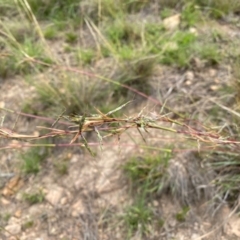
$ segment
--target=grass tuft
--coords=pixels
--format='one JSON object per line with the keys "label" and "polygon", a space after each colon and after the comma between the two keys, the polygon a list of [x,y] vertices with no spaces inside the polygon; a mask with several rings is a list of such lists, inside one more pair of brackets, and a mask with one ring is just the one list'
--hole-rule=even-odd
{"label": "grass tuft", "polygon": [[167,172],[168,163],[171,157],[171,154],[167,152],[164,152],[160,155],[146,155],[142,157],[133,157],[126,162],[123,167],[125,173],[129,180],[133,188],[134,189],[138,189],[138,191],[145,191],[145,187],[148,193],[155,193],[159,192],[164,188],[165,182],[167,178],[168,173]]}
{"label": "grass tuft", "polygon": [[[56,0],[51,0],[47,1],[41,0],[28,0],[29,6],[30,6],[32,10],[34,15],[40,20],[46,20],[54,18],[54,19],[64,21],[62,20],[74,19],[78,16],[79,12],[79,8],[80,8],[78,0],[67,0],[63,2],[60,2]],[[20,2],[24,2],[25,1],[21,0]]]}
{"label": "grass tuft", "polygon": [[139,25],[133,23],[123,18],[121,19],[117,19],[112,23],[108,23],[107,21],[106,25],[108,26],[106,30],[106,35],[109,41],[111,41],[114,45],[119,46],[122,44],[124,44],[135,43],[141,39],[141,33],[139,27]]}
{"label": "grass tuft", "polygon": [[206,11],[210,12],[210,15],[215,18],[218,19],[222,18],[231,13],[238,13],[240,10],[240,2],[235,0],[211,0],[213,1],[205,0],[196,0],[196,3],[205,8],[206,10]]}
{"label": "grass tuft", "polygon": [[22,154],[21,153],[22,162],[23,160],[22,165],[21,167],[23,172],[27,174],[37,174],[40,170],[40,166],[41,162],[45,159],[48,153],[47,149],[46,149],[39,147],[35,147],[37,148],[32,148],[30,149],[26,152]]}
{"label": "grass tuft", "polygon": [[[140,59],[135,58],[135,60],[130,60],[121,65],[118,73],[116,79],[119,83],[132,87],[137,90],[146,94],[150,94],[151,88],[150,83],[150,79],[154,72],[154,69],[156,65],[156,58],[152,58],[151,57],[147,58],[138,58]],[[115,86],[113,97],[118,99],[122,97],[124,97],[130,99],[133,97],[127,89],[121,86]]]}
{"label": "grass tuft", "polygon": [[157,222],[158,227],[164,224],[161,220],[155,221],[157,216],[154,216],[153,212],[149,205],[149,202],[153,196],[160,192],[164,189],[167,182],[168,174],[167,169],[169,160],[172,155],[168,152],[163,152],[159,155],[152,155],[146,154],[142,157],[133,157],[126,162],[123,167],[124,172],[127,178],[130,182],[131,190],[133,193],[133,203],[125,209],[124,222],[128,230],[128,236],[131,237],[136,233],[140,233],[141,237],[148,235],[150,230],[150,226],[154,226],[154,222]]}
{"label": "grass tuft", "polygon": [[23,195],[23,199],[31,205],[39,203],[42,203],[44,201],[44,197],[45,197],[43,192],[41,191],[40,191],[36,193],[24,193]]}
{"label": "grass tuft", "polygon": [[168,174],[169,174],[168,181],[168,187],[175,199],[180,202],[184,206],[188,206],[196,203],[202,200],[207,201],[214,198],[214,194],[215,194],[213,185],[211,183],[215,176],[214,171],[202,162],[201,156],[196,152],[189,151],[189,152],[180,153],[173,158],[169,163]]}
{"label": "grass tuft", "polygon": [[[66,113],[73,114],[82,114],[87,113],[93,111],[93,106],[98,107],[100,102],[107,102],[109,97],[106,91],[108,84],[104,84],[94,78],[90,77],[79,76],[78,74],[67,72],[63,70],[59,70],[54,73],[44,74],[46,75],[39,75],[39,77],[31,78],[27,81],[32,85],[34,85],[38,94],[37,95],[35,100],[35,104],[30,105],[26,106],[30,112],[38,110],[38,114],[42,114],[47,111],[52,117],[66,109]],[[41,101],[41,106],[36,105]]]}
{"label": "grass tuft", "polygon": [[152,210],[149,208],[145,202],[144,197],[143,199],[139,199],[137,200],[131,205],[126,208],[125,211],[124,218],[123,216],[124,223],[127,228],[128,233],[127,234],[130,239],[136,232],[140,233],[141,238],[142,237],[147,235],[149,231],[149,226],[152,222],[153,214]]}
{"label": "grass tuft", "polygon": [[180,222],[185,222],[186,220],[186,216],[190,209],[189,207],[183,207],[183,209],[179,212],[176,214],[176,220]]}
{"label": "grass tuft", "polygon": [[216,177],[214,178],[214,182],[213,182],[217,190],[219,196],[226,201],[232,206],[234,206],[238,200],[239,196],[240,173],[239,169],[240,163],[238,154],[233,153],[223,154],[219,153],[221,152],[215,152],[210,155],[208,160],[210,163],[212,168],[216,173]]}
{"label": "grass tuft", "polygon": [[25,231],[28,229],[33,227],[34,225],[34,221],[33,220],[29,220],[25,222],[21,225],[22,230]]}

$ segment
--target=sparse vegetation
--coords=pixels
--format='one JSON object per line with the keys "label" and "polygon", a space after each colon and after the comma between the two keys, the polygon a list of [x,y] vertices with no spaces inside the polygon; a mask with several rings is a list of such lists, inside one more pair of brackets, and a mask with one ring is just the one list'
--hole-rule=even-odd
{"label": "sparse vegetation", "polygon": [[176,216],[176,220],[180,222],[184,222],[186,219],[186,214],[188,213],[189,209],[189,207],[184,207],[181,212],[177,213]]}
{"label": "sparse vegetation", "polygon": [[[158,1],[146,0],[67,0],[63,2],[55,0],[22,0],[14,1],[0,0],[0,50],[0,81],[6,83],[13,78],[25,81],[31,88],[31,94],[23,93],[21,100],[8,101],[11,107],[16,107],[28,116],[27,124],[32,127],[30,117],[40,122],[41,118],[33,115],[45,116],[50,123],[43,126],[37,122],[38,138],[15,133],[18,122],[1,115],[0,134],[4,141],[13,140],[6,148],[29,148],[20,154],[21,170],[27,181],[42,174],[49,147],[82,147],[95,156],[94,147],[99,144],[104,151],[104,140],[110,136],[119,138],[127,129],[135,129],[146,142],[138,146],[138,137],[130,136],[137,147],[147,149],[151,143],[148,138],[158,139],[150,150],[130,158],[123,165],[121,170],[127,183],[129,203],[121,209],[121,234],[122,239],[151,239],[152,228],[160,232],[168,220],[151,205],[154,200],[160,201],[164,193],[180,204],[180,209],[171,216],[180,223],[186,222],[192,206],[200,200],[217,210],[219,202],[234,206],[239,198],[239,144],[240,58],[238,32],[239,23],[240,1],[232,0],[162,0]],[[98,232],[98,227],[102,226],[102,233],[110,224],[107,219],[102,225],[95,210],[88,215],[81,211],[83,238],[101,239],[100,234],[95,238],[88,232]],[[67,186],[71,173],[71,161],[52,157],[50,172]],[[45,197],[42,191],[25,192],[21,198],[31,205],[43,202]],[[35,226],[35,221],[29,220],[21,226],[24,232]],[[13,213],[0,216],[4,227]],[[173,157],[182,152],[194,153],[179,159]],[[7,158],[4,168],[16,171]],[[148,99],[149,106],[138,108],[144,99]],[[60,202],[63,206],[72,193],[69,189],[68,196]],[[88,144],[89,132],[94,132],[95,136]],[[4,96],[0,101],[0,106],[8,104]],[[52,139],[52,143],[42,142],[42,138]],[[91,219],[91,224],[85,224],[86,216]],[[119,210],[115,205],[112,215]],[[231,30],[225,28],[228,24],[232,24]],[[142,132],[150,134],[145,139]],[[8,107],[0,109],[11,112]],[[159,137],[156,132],[165,133]],[[166,20],[170,20],[170,25],[166,25]],[[87,198],[88,209],[91,207]],[[23,117],[19,111],[18,116]]]}
{"label": "sparse vegetation", "polygon": [[216,0],[210,1],[206,0],[202,1],[200,0],[196,0],[196,3],[203,7],[207,12],[210,12],[210,15],[218,19],[218,18],[222,18],[227,15],[231,13],[238,12],[240,9],[240,4],[238,1],[232,0]]}
{"label": "sparse vegetation", "polygon": [[59,160],[54,163],[54,166],[58,174],[63,175],[67,174],[68,172],[68,165],[69,165],[67,161],[63,159],[64,160],[59,161]]}
{"label": "sparse vegetation", "polygon": [[79,49],[76,53],[76,58],[79,63],[80,64],[84,65],[88,65],[92,63],[93,63],[95,55],[94,51],[91,49],[83,49],[85,50]]}
{"label": "sparse vegetation", "polygon": [[6,222],[10,219],[11,215],[11,213],[3,213],[0,215],[0,219],[4,221],[5,222]]}
{"label": "sparse vegetation", "polygon": [[149,225],[151,224],[153,216],[153,213],[149,207],[147,206],[146,201],[142,195],[142,199],[137,199],[132,205],[127,208],[126,207],[125,213],[123,218],[128,232],[127,234],[129,238],[129,239],[133,236],[136,231],[140,232],[140,234],[141,238],[148,234],[149,229]]}
{"label": "sparse vegetation", "polygon": [[[171,154],[170,155],[171,149],[158,155],[152,155],[146,154],[145,156],[137,157],[133,157],[126,162],[123,167],[125,173],[127,178],[130,182],[131,190],[134,197],[133,203],[125,209],[124,221],[125,225],[128,230],[128,234],[129,238],[133,236],[136,232],[140,232],[141,237],[146,236],[149,232],[149,226],[154,224],[156,221],[156,217],[148,204],[148,200],[153,198],[162,191],[166,184],[168,176],[167,169]],[[158,227],[163,225],[161,218],[161,216],[157,216]]]}
{"label": "sparse vegetation", "polygon": [[39,191],[35,193],[24,193],[23,195],[23,199],[31,205],[39,203],[42,203],[44,200],[44,193],[41,191]]}
{"label": "sparse vegetation", "polygon": [[36,174],[40,171],[41,165],[41,164],[47,155],[48,151],[46,148],[42,147],[35,147],[37,148],[32,148],[30,149],[26,152],[21,154],[22,161],[21,166],[23,172],[27,174]]}
{"label": "sparse vegetation", "polygon": [[24,222],[22,225],[22,229],[25,231],[28,229],[33,227],[34,225],[34,221],[32,220],[31,220]]}
{"label": "sparse vegetation", "polygon": [[150,194],[161,192],[164,186],[167,179],[167,172],[168,162],[171,157],[171,150],[169,150],[160,154],[154,155],[153,154],[139,157],[133,157],[128,161],[124,164],[123,168],[126,174],[130,181],[133,188],[134,189],[140,192],[146,191],[149,195]]}

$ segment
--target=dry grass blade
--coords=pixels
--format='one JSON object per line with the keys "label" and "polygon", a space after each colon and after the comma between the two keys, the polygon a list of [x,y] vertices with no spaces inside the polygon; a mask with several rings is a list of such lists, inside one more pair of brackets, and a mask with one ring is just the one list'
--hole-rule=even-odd
{"label": "dry grass blade", "polygon": [[5,128],[0,128],[0,137],[8,138],[12,139],[25,140],[29,140],[38,139],[39,136],[37,135],[29,135],[19,134],[9,129]]}

